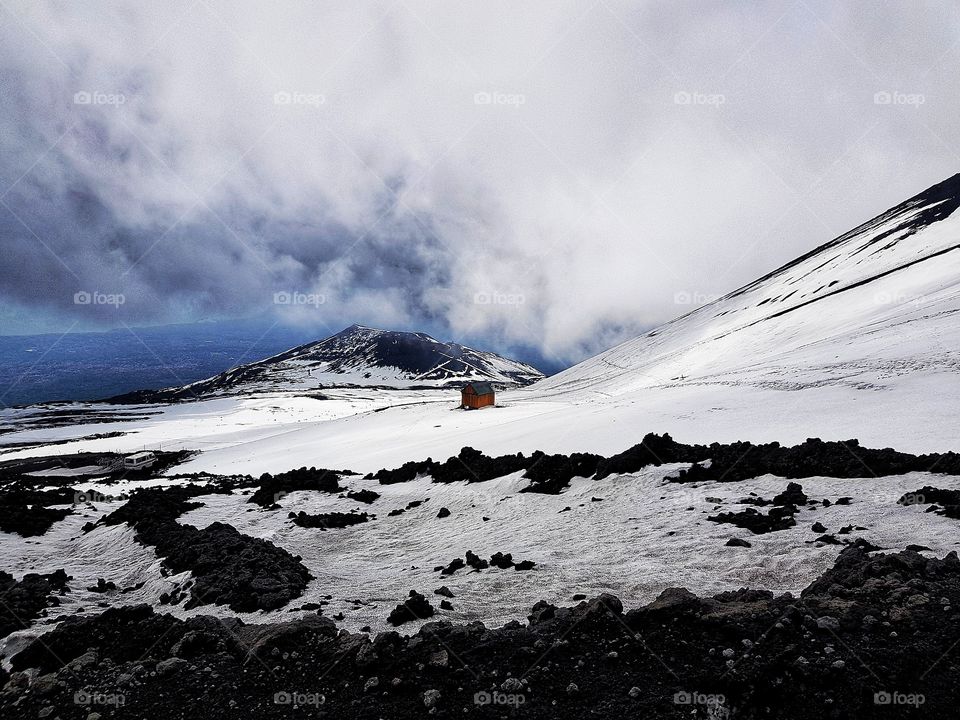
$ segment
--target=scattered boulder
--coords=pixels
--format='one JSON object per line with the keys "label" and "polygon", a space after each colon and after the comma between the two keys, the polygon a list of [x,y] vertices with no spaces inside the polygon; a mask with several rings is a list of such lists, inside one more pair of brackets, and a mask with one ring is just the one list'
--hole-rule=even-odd
{"label": "scattered boulder", "polygon": [[466,564],[478,571],[489,567],[489,563],[473,553],[469,549],[466,553]]}
{"label": "scattered boulder", "polygon": [[159,676],[164,677],[176,674],[188,666],[189,663],[185,660],[177,657],[174,657],[158,662],[156,666],[156,671]]}
{"label": "scattered boulder", "polygon": [[738,512],[726,512],[706,517],[710,521],[720,523],[728,523],[746,529],[755,534],[763,534],[787,529],[796,525],[793,515],[797,510],[794,506],[772,507],[768,513],[764,514],[751,507]]}
{"label": "scattered boulder", "polygon": [[371,504],[377,500],[381,495],[371,490],[365,489],[357,491],[349,491],[346,496],[349,498],[365,504]]}
{"label": "scattered boulder", "polygon": [[105,593],[111,591],[116,590],[116,584],[112,582],[108,582],[103,578],[99,578],[96,584],[87,588],[88,591],[98,593]]}
{"label": "scattered boulder", "polygon": [[789,482],[786,490],[775,496],[773,500],[773,504],[782,506],[789,505],[800,506],[807,502],[807,495],[804,493],[800,484],[793,482]]}
{"label": "scattered boulder", "polygon": [[445,567],[440,570],[441,575],[452,575],[458,570],[466,567],[466,562],[461,558],[455,558]]}
{"label": "scattered boulder", "polygon": [[388,616],[387,621],[394,626],[398,626],[407,622],[425,619],[434,615],[435,611],[433,607],[423,595],[411,589],[409,598],[395,608]]}

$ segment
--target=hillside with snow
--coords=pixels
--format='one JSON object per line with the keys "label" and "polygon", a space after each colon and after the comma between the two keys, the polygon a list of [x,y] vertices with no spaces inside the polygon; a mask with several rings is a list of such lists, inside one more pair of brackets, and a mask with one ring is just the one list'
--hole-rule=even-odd
{"label": "hillside with snow", "polygon": [[332,387],[437,388],[458,386],[471,381],[490,381],[501,387],[526,385],[544,377],[541,372],[529,365],[486,351],[475,350],[456,343],[439,341],[424,333],[389,331],[353,325],[328,338],[296,347],[266,359],[233,368],[208,379],[182,386],[153,391],[134,392],[112,398],[111,402],[134,403],[191,400],[226,395],[256,394],[281,391],[304,392]]}
{"label": "hillside with snow", "polygon": [[[955,391],[960,383],[960,327],[956,321],[960,305],[960,216],[954,216],[960,204],[960,175],[956,175],[738,290],[538,384],[535,393],[539,398],[564,394],[622,396],[644,388],[713,390],[724,387],[784,391],[846,390],[883,397],[911,385],[920,393],[916,400],[936,402],[937,393]],[[912,385],[933,377],[940,377],[945,385],[935,390]]]}

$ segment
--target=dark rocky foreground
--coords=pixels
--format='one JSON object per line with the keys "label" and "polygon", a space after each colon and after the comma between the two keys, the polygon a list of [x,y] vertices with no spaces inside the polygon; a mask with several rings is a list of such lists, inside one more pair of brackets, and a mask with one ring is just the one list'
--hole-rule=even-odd
{"label": "dark rocky foreground", "polygon": [[669,589],[645,607],[624,612],[619,599],[606,595],[562,609],[540,601],[531,611],[528,624],[513,622],[499,629],[435,622],[408,638],[392,631],[372,638],[339,631],[332,620],[316,615],[291,623],[257,626],[205,617],[181,621],[143,606],[109,610],[99,616],[71,618],[12,658],[13,672],[0,696],[0,716],[15,718],[285,718],[292,717],[371,718],[457,717],[606,718],[953,718],[960,695],[955,679],[960,663],[960,564],[955,553],[933,560],[910,550],[882,556],[852,546],[841,553],[835,565],[796,597],[742,589],[702,599],[682,589]]}

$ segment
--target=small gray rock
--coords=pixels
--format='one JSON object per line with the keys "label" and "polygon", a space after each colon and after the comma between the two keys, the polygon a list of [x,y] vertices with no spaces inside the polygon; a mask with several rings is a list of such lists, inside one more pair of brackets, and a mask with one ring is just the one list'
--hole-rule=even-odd
{"label": "small gray rock", "polygon": [[57,676],[51,673],[39,677],[32,683],[31,688],[34,692],[40,695],[48,695],[56,689],[58,682]]}
{"label": "small gray rock", "polygon": [[180,658],[170,658],[157,663],[156,668],[157,675],[163,677],[172,675],[177,673],[183,669],[188,665],[187,661]]}
{"label": "small gray rock", "polygon": [[518,679],[513,677],[509,677],[501,684],[500,688],[505,692],[513,693],[520,691],[523,687],[522,682]]}
{"label": "small gray rock", "polygon": [[818,618],[816,622],[818,628],[828,630],[837,630],[840,626],[839,620],[832,616],[823,616]]}

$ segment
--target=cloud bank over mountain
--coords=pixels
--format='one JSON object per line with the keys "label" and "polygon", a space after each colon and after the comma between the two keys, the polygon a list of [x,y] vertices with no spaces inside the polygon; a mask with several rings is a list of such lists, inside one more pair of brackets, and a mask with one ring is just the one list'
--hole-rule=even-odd
{"label": "cloud bank over mountain", "polygon": [[524,342],[551,356],[574,360],[692,308],[794,257],[958,169],[958,16],[935,4],[861,9],[824,2],[725,3],[706,10],[702,3],[559,2],[458,4],[431,2],[272,5],[198,0],[116,6],[108,3],[6,2],[0,8],[0,244],[1,333],[266,313],[328,333],[353,321],[384,327],[444,329],[449,337],[482,339],[493,349]]}

